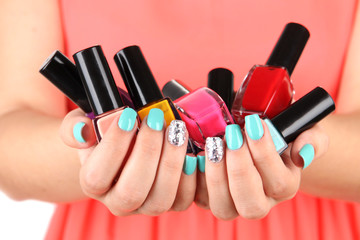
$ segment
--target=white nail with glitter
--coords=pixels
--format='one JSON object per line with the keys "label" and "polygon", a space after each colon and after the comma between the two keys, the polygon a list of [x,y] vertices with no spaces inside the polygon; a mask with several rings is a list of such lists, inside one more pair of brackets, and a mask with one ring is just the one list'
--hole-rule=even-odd
{"label": "white nail with glitter", "polygon": [[223,158],[224,152],[224,145],[222,139],[218,137],[208,137],[206,140],[206,150],[208,159],[212,162],[216,163],[220,162]]}
{"label": "white nail with glitter", "polygon": [[185,141],[186,131],[186,126],[184,122],[180,120],[173,120],[170,124],[168,132],[168,141],[173,145],[177,146],[181,146],[183,145]]}

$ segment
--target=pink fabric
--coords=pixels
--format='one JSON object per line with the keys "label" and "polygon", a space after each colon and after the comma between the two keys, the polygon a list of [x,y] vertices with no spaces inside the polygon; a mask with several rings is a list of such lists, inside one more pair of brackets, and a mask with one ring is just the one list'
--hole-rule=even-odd
{"label": "pink fabric", "polygon": [[[262,0],[245,1],[189,0],[176,1],[162,0],[101,1],[63,0],[61,3],[67,52],[69,56],[81,49],[98,44],[102,45],[118,84],[124,86],[112,58],[117,51],[126,46],[135,44],[140,46],[160,86],[172,78],[180,79],[194,89],[206,85],[208,71],[216,67],[227,67],[235,73],[235,89],[238,89],[245,75],[254,64],[264,64],[285,24],[291,21],[302,23],[310,30],[311,36],[303,54],[292,76],[297,99],[316,86],[322,86],[335,97],[351,32],[357,0],[330,1],[320,0],[283,1],[279,0],[270,1]],[[246,220],[240,217],[232,221],[221,221],[212,216],[211,212],[200,209],[194,205],[185,212],[177,213],[172,212],[156,217],[139,216],[123,217],[115,217],[100,203],[90,200],[69,204],[59,205],[49,228],[47,239],[169,239],[206,240],[249,239],[253,240],[262,239],[278,240],[301,239],[360,239],[360,204],[318,198],[299,193],[294,198],[273,208],[269,215],[261,220]]]}

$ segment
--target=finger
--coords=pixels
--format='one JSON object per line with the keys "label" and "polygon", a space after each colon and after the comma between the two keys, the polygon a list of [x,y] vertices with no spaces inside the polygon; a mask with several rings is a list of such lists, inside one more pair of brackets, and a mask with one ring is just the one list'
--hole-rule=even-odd
{"label": "finger", "polygon": [[236,124],[226,126],[226,135],[225,133],[227,147],[226,152],[226,161],[229,186],[230,192],[238,213],[243,217],[247,219],[258,219],[264,217],[268,212],[271,206],[271,200],[265,194],[261,177],[253,162],[246,140],[244,138],[239,126]]}
{"label": "finger", "polygon": [[108,115],[104,117],[114,118],[113,119],[105,134],[103,136],[101,141],[94,149],[82,166],[80,173],[80,182],[85,193],[96,199],[101,199],[104,193],[106,193],[112,186],[122,164],[127,155],[137,130],[137,114],[132,108],[127,108],[120,112],[111,113],[114,115]]}
{"label": "finger", "polygon": [[321,156],[327,151],[329,143],[329,138],[325,132],[322,128],[320,124],[316,124],[316,125],[302,133],[296,138],[292,145],[291,150],[291,158],[295,164],[297,166],[305,169],[313,160]]}
{"label": "finger", "polygon": [[185,157],[185,163],[184,161],[183,171],[181,175],[180,181],[175,199],[175,200],[171,208],[171,210],[176,211],[183,211],[187,209],[192,203],[194,201],[196,189],[196,182],[197,174],[196,170],[197,160],[196,156],[193,154],[187,154]]}
{"label": "finger", "polygon": [[224,145],[222,139],[218,137],[210,137],[206,139],[206,174],[205,174],[209,197],[209,202],[210,208],[212,212],[216,217],[221,219],[226,220],[232,219],[238,216],[235,206],[231,197],[228,185],[228,179],[226,170],[225,157],[224,153],[225,151]]}
{"label": "finger", "polygon": [[173,120],[167,129],[165,136],[166,136],[163,144],[163,148],[156,177],[151,190],[145,202],[138,210],[139,213],[150,215],[158,215],[170,209],[174,202],[178,188],[184,163],[185,155],[187,148],[187,143],[188,135],[184,121],[177,120]]}
{"label": "finger", "polygon": [[287,199],[293,197],[299,188],[300,180],[300,168],[296,167],[290,160],[286,166],[277,152],[269,130],[264,121],[260,119],[258,115],[254,114],[245,117],[245,130],[247,143],[255,165],[262,179],[266,195],[276,199]]}
{"label": "finger", "polygon": [[69,146],[74,148],[81,149],[88,148],[92,146],[96,143],[96,136],[93,130],[92,120],[85,116],[84,112],[78,108],[68,113],[65,117],[61,125],[60,130],[60,135],[65,144]]}
{"label": "finger", "polygon": [[[124,212],[129,212],[133,211],[141,206],[147,197],[155,179],[163,143],[164,129],[164,113],[159,109],[154,108],[150,110],[149,114],[143,121],[140,129],[137,135],[134,146],[122,171],[116,184],[109,192],[106,196],[105,201],[111,212],[116,215],[120,215]],[[119,142],[117,143],[120,145],[123,143]]]}
{"label": "finger", "polygon": [[209,209],[209,199],[205,176],[205,164],[206,160],[204,151],[197,153],[197,163],[198,167],[196,184],[195,201],[196,205],[204,209]]}

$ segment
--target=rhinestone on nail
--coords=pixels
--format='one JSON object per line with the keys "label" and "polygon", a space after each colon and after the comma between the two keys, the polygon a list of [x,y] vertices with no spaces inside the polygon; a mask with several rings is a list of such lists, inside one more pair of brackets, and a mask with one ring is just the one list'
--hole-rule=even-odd
{"label": "rhinestone on nail", "polygon": [[206,148],[208,159],[212,162],[216,163],[221,161],[223,157],[224,153],[224,147],[222,139],[218,137],[208,137],[206,140]]}
{"label": "rhinestone on nail", "polygon": [[181,146],[184,144],[185,140],[186,130],[186,126],[184,122],[180,120],[173,120],[170,124],[168,134],[168,141],[173,145],[177,146]]}

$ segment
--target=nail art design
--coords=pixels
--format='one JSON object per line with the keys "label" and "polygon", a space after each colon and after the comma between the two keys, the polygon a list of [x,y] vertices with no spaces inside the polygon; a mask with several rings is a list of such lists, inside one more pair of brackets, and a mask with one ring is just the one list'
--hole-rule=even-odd
{"label": "nail art design", "polygon": [[221,161],[223,157],[224,153],[224,148],[222,139],[218,137],[208,137],[206,140],[206,148],[208,159],[212,162],[216,163]]}
{"label": "nail art design", "polygon": [[173,145],[177,146],[181,146],[183,145],[185,141],[186,127],[184,122],[180,120],[172,120],[170,124],[168,134],[168,141]]}

